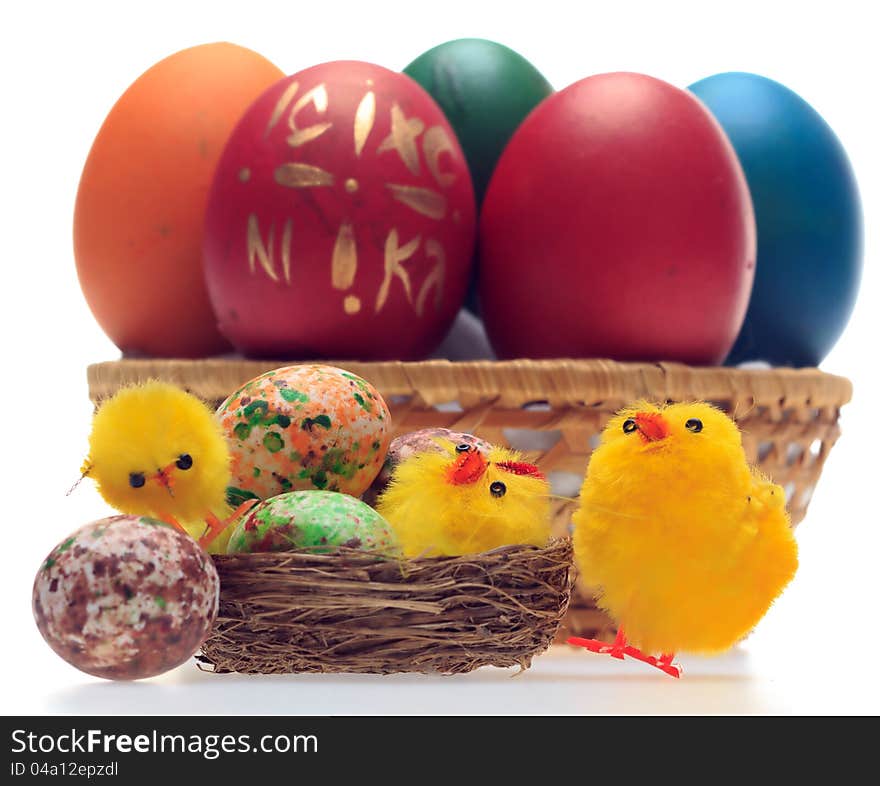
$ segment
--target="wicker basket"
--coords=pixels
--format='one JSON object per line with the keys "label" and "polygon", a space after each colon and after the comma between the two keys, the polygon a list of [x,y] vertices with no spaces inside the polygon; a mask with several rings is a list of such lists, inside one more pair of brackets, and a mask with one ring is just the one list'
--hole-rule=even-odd
{"label": "wicker basket", "polygon": [[[657,401],[707,400],[719,405],[739,422],[748,459],[785,488],[793,524],[802,520],[828,454],[839,435],[839,409],[852,398],[850,381],[812,369],[747,370],[710,367],[694,368],[676,364],[625,364],[602,360],[521,361],[336,363],[371,381],[390,403],[396,434],[437,426],[474,433],[494,443],[519,447],[531,445],[526,458],[554,478],[554,472],[582,477],[605,422],[617,409],[642,397]],[[177,383],[215,405],[249,379],[286,362],[212,359],[193,361],[161,360],[125,360],[94,365],[88,369],[90,396],[96,403],[125,384],[157,378]],[[561,632],[606,638],[612,631],[611,622],[593,606],[589,588],[579,587]],[[559,503],[555,520],[560,535],[568,531],[572,503]]]}
{"label": "wicker basket", "polygon": [[533,657],[550,646],[568,607],[573,581],[571,538],[558,539],[546,547],[512,546],[468,557],[407,560],[385,559],[350,549],[327,555],[299,552],[214,556],[221,582],[220,610],[213,631],[202,647],[201,661],[210,671],[253,673],[343,672],[388,674],[397,672],[464,673],[485,665],[528,668]]}

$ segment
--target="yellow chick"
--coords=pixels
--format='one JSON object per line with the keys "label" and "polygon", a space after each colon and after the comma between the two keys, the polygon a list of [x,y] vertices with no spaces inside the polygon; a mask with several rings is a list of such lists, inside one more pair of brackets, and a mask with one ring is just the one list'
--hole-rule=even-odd
{"label": "yellow chick", "polygon": [[600,446],[593,453],[573,521],[575,560],[585,582],[598,588],[597,602],[620,625],[614,645],[578,638],[568,640],[592,651],[640,659],[676,677],[681,673],[673,658],[674,652],[717,653],[728,649],[754,628],[797,570],[797,547],[784,506],[784,491],[748,465],[737,425],[721,411],[705,403],[684,403],[662,406],[640,403],[617,414],[604,429]]}
{"label": "yellow chick", "polygon": [[418,453],[395,467],[390,484],[377,501],[377,510],[394,528],[406,557],[455,556],[481,552],[512,544],[546,545],[550,535],[549,484],[536,467],[521,461],[518,453],[501,448],[492,448],[487,456],[469,444],[455,444],[446,440],[436,440],[443,450]]}
{"label": "yellow chick", "polygon": [[103,404],[94,416],[89,442],[89,454],[82,467],[82,474],[95,480],[99,493],[113,507],[123,513],[150,516],[184,529],[211,552],[222,553],[241,509],[230,517],[231,510],[226,501],[226,489],[230,482],[230,456],[224,436],[210,409],[194,396],[171,384],[154,381],[121,390]]}

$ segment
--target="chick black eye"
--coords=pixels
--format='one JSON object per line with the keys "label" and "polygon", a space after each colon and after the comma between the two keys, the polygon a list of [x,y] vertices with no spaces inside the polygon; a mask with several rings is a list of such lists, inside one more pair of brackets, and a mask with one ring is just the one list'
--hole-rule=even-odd
{"label": "chick black eye", "polygon": [[460,443],[462,444],[457,445],[455,449],[457,453],[465,453],[470,451],[471,447],[470,445],[465,443]]}
{"label": "chick black eye", "polygon": [[145,478],[143,473],[137,472],[132,472],[129,476],[129,483],[132,488],[142,488],[145,484]]}
{"label": "chick black eye", "polygon": [[188,454],[183,454],[179,456],[176,462],[176,467],[181,470],[186,470],[190,469],[193,465],[193,461],[192,457]]}
{"label": "chick black eye", "polygon": [[506,486],[503,482],[499,481],[493,481],[489,487],[491,495],[497,498],[503,497],[506,493]]}
{"label": "chick black eye", "polygon": [[635,420],[631,418],[625,420],[622,427],[624,433],[628,434],[633,432],[637,429],[637,425]]}
{"label": "chick black eye", "polygon": [[697,433],[701,432],[703,428],[703,424],[701,420],[695,418],[691,418],[685,422],[685,428],[693,433]]}

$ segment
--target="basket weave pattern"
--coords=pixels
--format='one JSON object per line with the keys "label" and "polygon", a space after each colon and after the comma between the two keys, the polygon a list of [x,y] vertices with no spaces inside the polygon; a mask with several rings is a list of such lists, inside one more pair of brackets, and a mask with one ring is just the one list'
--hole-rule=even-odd
{"label": "basket weave pattern", "polygon": [[[850,381],[812,369],[753,370],[720,368],[695,368],[677,364],[637,364],[598,360],[520,361],[336,363],[374,383],[390,405],[396,435],[435,426],[473,433],[493,443],[525,450],[527,462],[535,463],[554,480],[554,473],[569,473],[569,484],[583,477],[591,453],[608,418],[623,406],[643,398],[657,402],[701,399],[715,403],[738,421],[748,459],[784,488],[793,524],[802,521],[826,459],[839,434],[839,410],[853,395]],[[211,359],[198,361],[124,360],[89,367],[90,396],[96,403],[125,384],[157,377],[178,384],[215,405],[246,381],[286,362]],[[563,631],[601,637],[612,631],[610,621],[593,607],[589,589],[581,587]],[[556,513],[556,528],[559,535],[568,531],[572,503],[561,503]]]}
{"label": "basket weave pattern", "polygon": [[513,546],[469,557],[404,560],[379,560],[376,556],[349,549],[328,556],[298,552],[214,556],[221,582],[220,610],[212,634],[203,645],[200,660],[213,672],[273,673],[316,672],[392,673],[396,672],[463,673],[485,665],[530,667],[531,659],[551,645],[569,604],[573,580],[570,538],[556,540],[547,547]]}

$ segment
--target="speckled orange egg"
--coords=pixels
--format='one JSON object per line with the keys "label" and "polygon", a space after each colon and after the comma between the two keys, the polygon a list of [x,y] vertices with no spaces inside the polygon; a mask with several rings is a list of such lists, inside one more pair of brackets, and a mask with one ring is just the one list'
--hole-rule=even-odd
{"label": "speckled orange egg", "polygon": [[229,346],[219,333],[203,277],[202,254],[203,221],[209,189],[219,156],[233,127],[252,102],[284,73],[256,52],[230,43],[212,43],[183,50],[157,63],[138,78],[117,101],[101,127],[85,163],[76,200],[74,220],[74,250],[81,287],[92,312],[105,332],[125,353],[134,355],[195,357],[227,351]]}
{"label": "speckled orange egg", "polygon": [[380,470],[391,439],[391,419],[388,407],[376,389],[362,378],[339,368],[323,365],[300,365],[276,369],[251,380],[227,399],[216,412],[230,446],[234,490],[248,491],[264,499],[289,491],[314,489],[333,491],[359,496],[368,488]]}

